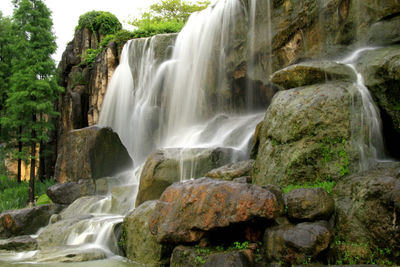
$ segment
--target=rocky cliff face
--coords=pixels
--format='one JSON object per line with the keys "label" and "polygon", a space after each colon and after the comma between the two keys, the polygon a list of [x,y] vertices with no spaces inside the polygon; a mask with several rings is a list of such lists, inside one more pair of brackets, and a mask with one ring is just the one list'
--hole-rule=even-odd
{"label": "rocky cliff face", "polygon": [[113,73],[119,62],[119,50],[116,44],[112,41],[96,58],[93,66],[87,66],[82,63],[82,57],[87,49],[96,49],[104,36],[90,32],[88,29],[84,28],[77,31],[73,40],[68,44],[61,61],[59,65],[60,79],[60,85],[64,87],[65,91],[60,97],[58,104],[58,110],[61,114],[61,119],[57,129],[58,147],[62,146],[64,142],[65,136],[70,130],[77,129],[93,125],[97,123],[103,99],[106,91],[107,85],[111,78]]}

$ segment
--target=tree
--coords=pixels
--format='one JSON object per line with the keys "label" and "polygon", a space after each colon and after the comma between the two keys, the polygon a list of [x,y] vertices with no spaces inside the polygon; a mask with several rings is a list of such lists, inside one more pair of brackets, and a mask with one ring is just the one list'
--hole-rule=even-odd
{"label": "tree", "polygon": [[160,2],[155,4],[151,5],[148,11],[143,13],[140,18],[137,18],[130,21],[128,23],[136,27],[139,31],[160,33],[165,32],[176,32],[180,31],[189,17],[193,12],[200,11],[206,8],[210,3],[208,0],[200,1],[194,4],[189,3],[183,0],[161,0]]}
{"label": "tree", "polygon": [[6,103],[6,111],[2,119],[2,125],[14,134],[14,140],[20,144],[30,147],[30,153],[23,155],[18,155],[19,158],[25,157],[30,160],[29,202],[34,203],[34,189],[36,158],[36,150],[37,144],[48,139],[48,134],[54,127],[51,122],[51,118],[59,114],[55,112],[53,104],[57,98],[61,90],[57,84],[55,78],[55,64],[51,57],[56,49],[55,35],[52,32],[52,26],[51,13],[42,0],[19,0],[13,2],[15,6],[13,17],[13,32],[16,40],[13,45],[12,75],[10,82],[10,89]]}

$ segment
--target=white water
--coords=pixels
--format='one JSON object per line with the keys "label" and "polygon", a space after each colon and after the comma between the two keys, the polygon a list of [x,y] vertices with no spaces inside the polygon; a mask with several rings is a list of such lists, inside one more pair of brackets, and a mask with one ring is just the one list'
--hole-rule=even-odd
{"label": "white water", "polygon": [[[361,74],[357,70],[355,64],[357,60],[362,54],[364,52],[377,49],[372,47],[365,47],[367,48],[362,48],[355,51],[350,55],[339,62],[348,65],[353,70],[357,77],[356,86],[358,91],[358,95],[361,99],[362,105],[362,112],[360,113],[353,114],[356,120],[356,127],[353,127],[352,132],[352,138],[359,151],[361,158],[359,162],[359,170],[363,171],[368,169],[379,161],[384,159],[384,145],[382,131],[382,122],[379,111],[368,89],[364,84],[364,80]],[[355,104],[356,99],[353,99],[353,107]]]}

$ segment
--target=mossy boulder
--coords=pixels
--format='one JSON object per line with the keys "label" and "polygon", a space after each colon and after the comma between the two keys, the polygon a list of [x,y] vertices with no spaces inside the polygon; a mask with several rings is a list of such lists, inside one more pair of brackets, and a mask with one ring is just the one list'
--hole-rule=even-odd
{"label": "mossy boulder", "polygon": [[[357,150],[350,144],[351,128],[354,127],[351,116],[352,102],[352,95],[356,89],[353,83],[335,81],[322,84],[317,84],[279,92],[274,98],[265,116],[259,135],[260,143],[253,173],[253,180],[255,184],[261,185],[274,184],[281,185],[298,184],[304,182],[313,182],[318,179],[322,181],[329,180],[337,180],[357,168],[358,156]],[[357,110],[357,106],[353,107]]]}
{"label": "mossy boulder", "polygon": [[173,247],[167,244],[161,244],[157,242],[156,237],[151,234],[149,227],[149,220],[151,214],[155,208],[158,201],[154,200],[152,201],[148,201],[137,207],[135,210],[125,217],[122,227],[122,237],[121,241],[123,244],[127,258],[135,262],[149,266],[162,266],[168,263]]}
{"label": "mossy boulder", "polygon": [[119,172],[129,169],[133,167],[133,163],[126,149],[121,142],[117,134],[113,132],[110,128],[102,128],[95,126],[85,128],[69,132],[64,144],[59,153],[55,169],[55,180],[60,183],[69,182],[75,182],[81,179],[95,179],[110,176]]}
{"label": "mossy boulder", "polygon": [[235,178],[244,177],[250,176],[254,165],[254,160],[248,160],[246,161],[241,161],[236,163],[232,163],[228,164],[216,169],[214,169],[205,174],[206,177],[215,179],[228,180],[234,180]]}
{"label": "mossy boulder", "polygon": [[82,179],[76,182],[69,182],[61,184],[56,184],[48,188],[46,193],[53,202],[54,203],[68,205],[80,197],[94,195],[95,193],[95,183],[91,180],[86,179]]}
{"label": "mossy boulder", "polygon": [[19,236],[7,239],[0,240],[0,250],[23,251],[37,250],[37,241],[30,236],[29,235],[25,235],[23,236]]}
{"label": "mossy boulder", "polygon": [[[351,245],[354,247],[364,248],[368,253],[367,257],[371,258],[376,256],[391,259],[395,259],[396,264],[400,263],[400,225],[399,221],[400,211],[400,163],[396,162],[389,162],[385,163],[380,163],[376,168],[341,179],[336,185],[332,191],[335,202],[336,209],[335,213],[336,221],[336,228],[338,244]],[[389,252],[382,255],[376,254],[378,249]],[[346,249],[346,246],[336,246],[340,254],[340,249]]]}
{"label": "mossy boulder", "polygon": [[146,201],[158,199],[166,188],[175,182],[179,182],[183,179],[198,178],[203,176],[209,171],[231,162],[238,151],[230,148],[168,148],[166,149],[161,149],[150,155],[145,162],[141,175],[138,195],[136,201],[136,206],[138,206]]}

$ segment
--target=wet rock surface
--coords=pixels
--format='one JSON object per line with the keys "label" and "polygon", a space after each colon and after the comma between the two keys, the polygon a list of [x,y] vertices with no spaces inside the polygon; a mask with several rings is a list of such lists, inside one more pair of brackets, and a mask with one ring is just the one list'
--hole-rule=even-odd
{"label": "wet rock surface", "polygon": [[283,201],[271,191],[255,185],[245,184],[201,178],[196,180],[183,183],[176,183],[169,187],[165,191],[151,216],[150,227],[152,233],[157,236],[157,242],[163,242],[176,243],[195,242],[199,241],[204,235],[206,231],[230,226],[239,223],[244,223],[256,219],[263,219],[265,220],[277,218],[283,211]]}

